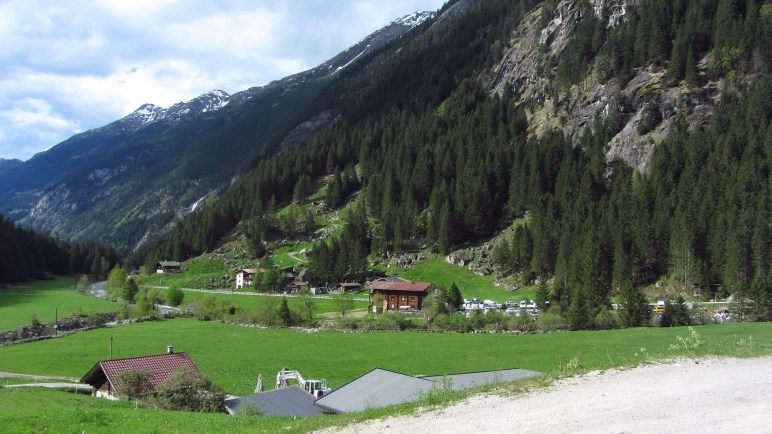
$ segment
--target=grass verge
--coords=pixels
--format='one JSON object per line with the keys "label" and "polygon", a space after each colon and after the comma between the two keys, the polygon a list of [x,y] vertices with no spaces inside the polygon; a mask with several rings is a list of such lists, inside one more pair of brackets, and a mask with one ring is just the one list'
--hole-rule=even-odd
{"label": "grass verge", "polygon": [[57,317],[62,318],[78,313],[104,312],[118,310],[120,304],[94,298],[71,289],[74,279],[65,277],[58,277],[52,280],[42,281],[30,281],[17,288],[0,289],[0,330],[7,330],[26,325],[31,324],[33,316],[43,323],[53,322]]}

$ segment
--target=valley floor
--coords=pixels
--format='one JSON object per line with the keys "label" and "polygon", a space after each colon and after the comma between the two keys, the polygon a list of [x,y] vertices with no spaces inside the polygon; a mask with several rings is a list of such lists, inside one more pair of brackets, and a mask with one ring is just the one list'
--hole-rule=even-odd
{"label": "valley floor", "polygon": [[364,422],[335,431],[347,433],[434,433],[503,432],[544,433],[567,432],[573,433],[672,432],[687,433],[732,432],[755,433],[769,432],[772,421],[772,357],[739,359],[725,358],[683,359],[645,365],[633,369],[600,371],[560,380],[548,388],[520,396],[503,396],[489,393],[475,396],[447,408],[411,415]]}

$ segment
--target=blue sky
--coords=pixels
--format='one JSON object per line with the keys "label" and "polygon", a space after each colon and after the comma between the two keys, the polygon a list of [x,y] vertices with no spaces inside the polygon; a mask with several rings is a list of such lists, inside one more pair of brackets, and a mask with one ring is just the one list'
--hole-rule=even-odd
{"label": "blue sky", "polygon": [[215,89],[233,93],[314,67],[391,21],[415,11],[438,10],[446,0],[232,0],[223,2],[179,0],[103,0],[95,1],[55,0],[11,0],[0,2],[0,158],[25,160],[77,133],[105,125],[130,113],[146,102],[166,107]]}

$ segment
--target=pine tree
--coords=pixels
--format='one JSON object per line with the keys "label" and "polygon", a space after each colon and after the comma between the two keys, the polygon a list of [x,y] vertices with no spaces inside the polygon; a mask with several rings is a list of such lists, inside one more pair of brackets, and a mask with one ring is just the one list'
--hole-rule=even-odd
{"label": "pine tree", "polygon": [[621,296],[621,303],[624,309],[622,313],[622,318],[623,322],[626,327],[639,327],[645,325],[648,315],[648,307],[646,299],[642,291],[638,288],[631,285],[626,285],[622,287]]}
{"label": "pine tree", "polygon": [[139,291],[139,289],[136,283],[133,278],[128,278],[126,282],[123,294],[123,298],[126,302],[131,303],[135,303],[135,298]]}
{"label": "pine tree", "polygon": [[285,326],[290,327],[294,325],[292,314],[288,305],[288,301],[287,301],[286,297],[282,297],[282,301],[279,308],[279,317]]}

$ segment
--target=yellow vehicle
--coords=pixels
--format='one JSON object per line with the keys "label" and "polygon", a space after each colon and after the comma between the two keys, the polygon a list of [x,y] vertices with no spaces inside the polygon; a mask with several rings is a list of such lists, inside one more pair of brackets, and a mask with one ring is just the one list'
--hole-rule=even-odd
{"label": "yellow vehicle", "polygon": [[665,311],[665,306],[658,305],[654,307],[653,312],[656,313],[664,313]]}

